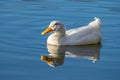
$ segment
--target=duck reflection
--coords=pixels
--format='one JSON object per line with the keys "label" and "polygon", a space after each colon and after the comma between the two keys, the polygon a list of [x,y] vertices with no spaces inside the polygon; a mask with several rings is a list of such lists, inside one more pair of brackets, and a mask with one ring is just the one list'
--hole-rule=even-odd
{"label": "duck reflection", "polygon": [[78,46],[56,46],[47,44],[48,53],[49,52],[50,52],[49,56],[41,56],[41,60],[44,61],[49,65],[53,67],[61,65],[65,62],[64,61],[65,55],[66,57],[81,58],[85,58],[89,60],[92,60],[94,62],[100,59],[99,57],[100,55],[100,49],[101,45],[97,44],[99,45],[92,45]]}

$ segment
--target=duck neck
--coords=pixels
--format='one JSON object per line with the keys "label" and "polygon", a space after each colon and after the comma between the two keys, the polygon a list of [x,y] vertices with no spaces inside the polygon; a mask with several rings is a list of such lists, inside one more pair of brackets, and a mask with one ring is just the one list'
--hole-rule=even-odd
{"label": "duck neck", "polygon": [[65,37],[66,35],[65,30],[61,31],[55,31],[55,35],[59,37]]}

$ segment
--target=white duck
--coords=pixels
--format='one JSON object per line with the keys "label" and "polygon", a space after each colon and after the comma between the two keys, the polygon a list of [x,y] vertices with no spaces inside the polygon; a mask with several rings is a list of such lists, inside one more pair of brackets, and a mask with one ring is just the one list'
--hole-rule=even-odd
{"label": "white duck", "polygon": [[86,26],[80,27],[75,29],[71,29],[66,31],[65,26],[62,22],[58,21],[52,21],[49,26],[46,30],[42,32],[42,35],[46,34],[52,31],[54,31],[54,33],[49,36],[47,40],[47,43],[53,45],[83,45],[92,44],[96,44],[100,42],[101,40],[102,35],[101,37],[100,26],[100,19],[95,17],[95,20],[91,22]]}

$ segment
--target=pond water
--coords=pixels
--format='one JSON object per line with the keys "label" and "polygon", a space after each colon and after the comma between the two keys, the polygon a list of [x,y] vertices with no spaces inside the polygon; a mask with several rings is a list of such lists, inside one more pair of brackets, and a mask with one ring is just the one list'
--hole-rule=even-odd
{"label": "pond water", "polygon": [[[0,80],[53,80],[51,79],[58,80],[120,80],[120,24],[120,1],[118,0],[0,0]],[[54,67],[49,66],[48,64],[40,59],[42,55],[48,56],[49,52],[53,49],[52,51],[55,51],[54,47],[49,48],[47,44],[46,45],[46,40],[49,35],[42,36],[41,33],[49,24],[52,20],[61,20],[67,27],[67,29],[75,28],[86,25],[93,20],[94,17],[99,17],[101,20],[101,30],[103,38],[102,39],[102,46],[98,45],[84,46],[79,46],[57,48],[57,52],[59,53],[58,50],[63,52],[64,53],[67,49],[66,55],[62,54],[62,60],[58,66]]]}

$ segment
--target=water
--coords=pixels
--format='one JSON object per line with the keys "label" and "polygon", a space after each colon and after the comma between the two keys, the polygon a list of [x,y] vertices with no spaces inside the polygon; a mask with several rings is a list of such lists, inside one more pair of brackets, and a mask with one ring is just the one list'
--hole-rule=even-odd
{"label": "water", "polygon": [[[118,0],[111,0],[107,1],[103,0],[58,0],[60,1],[52,0],[0,0],[0,80],[44,80],[52,80],[50,79],[59,80],[119,80],[120,78],[120,43],[120,33],[119,35],[120,29],[120,1]],[[66,55],[66,57],[64,57],[64,64],[62,64],[56,67],[51,67],[44,62],[39,58],[43,55],[49,56],[48,55],[49,53],[47,48],[46,41],[46,40],[49,35],[42,36],[41,33],[49,24],[51,20],[61,20],[67,27],[67,29],[75,28],[81,26],[86,25],[91,21],[92,21],[94,17],[98,17],[102,20],[101,30],[103,37],[102,42],[102,46],[93,48],[91,46],[90,48],[78,47],[80,48],[82,52],[78,53],[77,52],[78,57]],[[92,50],[97,52],[95,53],[96,57],[94,57],[94,54],[90,54]],[[84,51],[85,52],[89,55],[84,55]],[[79,48],[74,46],[75,50]],[[98,61],[94,62],[93,58]],[[66,48],[68,49],[68,51],[72,49]],[[87,49],[87,52],[86,51],[85,49]],[[75,51],[78,52],[80,51]]]}

